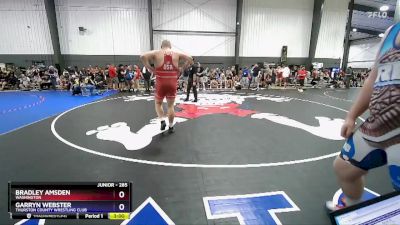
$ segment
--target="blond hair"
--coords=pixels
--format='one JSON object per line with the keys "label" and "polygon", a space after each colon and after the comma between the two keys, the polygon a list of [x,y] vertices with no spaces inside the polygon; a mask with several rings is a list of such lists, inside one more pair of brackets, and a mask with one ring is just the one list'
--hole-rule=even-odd
{"label": "blond hair", "polygon": [[165,48],[166,47],[171,48],[171,42],[168,40],[163,40],[161,44],[161,48]]}

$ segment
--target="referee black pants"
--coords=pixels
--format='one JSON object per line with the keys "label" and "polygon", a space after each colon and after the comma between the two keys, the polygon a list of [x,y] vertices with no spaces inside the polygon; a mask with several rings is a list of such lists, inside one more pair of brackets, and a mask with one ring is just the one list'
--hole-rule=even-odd
{"label": "referee black pants", "polygon": [[189,100],[190,90],[191,89],[193,89],[193,93],[196,101],[197,99],[197,86],[194,86],[193,83],[193,79],[188,79],[187,90],[187,95],[186,99]]}

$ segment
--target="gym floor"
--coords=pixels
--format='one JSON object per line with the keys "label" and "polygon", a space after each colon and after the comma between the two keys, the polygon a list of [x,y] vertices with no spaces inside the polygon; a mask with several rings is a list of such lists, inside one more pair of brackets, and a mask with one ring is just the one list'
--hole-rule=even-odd
{"label": "gym floor", "polygon": [[[324,207],[325,200],[330,200],[338,189],[332,167],[333,159],[341,149],[344,142],[339,133],[343,119],[360,89],[341,90],[323,89],[309,89],[302,93],[292,90],[231,91],[200,92],[199,103],[183,102],[184,94],[179,95],[176,106],[177,116],[174,133],[160,132],[154,109],[154,104],[152,96],[121,93],[80,102],[29,125],[0,135],[0,162],[1,166],[0,205],[0,224],[14,224],[20,221],[10,221],[7,211],[7,181],[43,181],[47,182],[70,181],[131,181],[133,185],[133,211],[151,197],[153,205],[166,222],[185,225],[204,224],[331,224]],[[392,191],[386,168],[380,168],[370,172],[366,184],[367,188],[381,194]],[[64,221],[46,220],[45,225],[82,224],[121,224],[123,221],[90,221],[78,220]],[[272,208],[259,202],[268,199],[277,203]],[[51,110],[43,104],[36,110]],[[7,114],[0,115],[3,123]],[[131,219],[123,224],[134,224]],[[277,209],[267,212],[266,207]],[[361,117],[357,123],[363,123]]]}

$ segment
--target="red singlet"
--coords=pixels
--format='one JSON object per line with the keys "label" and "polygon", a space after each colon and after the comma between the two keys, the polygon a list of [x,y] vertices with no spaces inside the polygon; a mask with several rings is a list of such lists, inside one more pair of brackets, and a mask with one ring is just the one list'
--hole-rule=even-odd
{"label": "red singlet", "polygon": [[156,68],[155,72],[156,78],[156,89],[155,98],[158,100],[163,100],[164,98],[171,99],[175,99],[177,91],[177,83],[179,71],[179,69],[174,66],[173,63],[172,56],[172,52],[168,52],[170,53],[164,53],[164,61],[163,65],[157,68]]}

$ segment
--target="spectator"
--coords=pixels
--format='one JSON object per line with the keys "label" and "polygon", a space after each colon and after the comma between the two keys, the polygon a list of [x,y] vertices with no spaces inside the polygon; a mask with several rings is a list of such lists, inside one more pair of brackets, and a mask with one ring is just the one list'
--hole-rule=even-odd
{"label": "spectator", "polygon": [[221,90],[224,86],[226,89],[226,76],[223,70],[220,72],[219,79],[219,84]]}
{"label": "spectator", "polygon": [[71,78],[71,84],[72,88],[71,86],[72,94],[73,96],[79,94],[81,94],[81,81],[80,76],[74,75]]}
{"label": "spectator", "polygon": [[[208,78],[207,76],[209,69],[210,68],[203,69],[201,66],[200,70],[201,72],[199,74],[199,85],[200,83],[203,89],[204,92],[206,89],[206,83],[208,82]],[[200,87],[199,88],[200,90]]]}
{"label": "spectator", "polygon": [[240,78],[239,74],[238,74],[234,76],[233,79],[233,89],[240,89],[241,87],[240,82]]}
{"label": "spectator", "polygon": [[288,79],[290,75],[291,72],[289,67],[286,65],[285,64],[282,70],[282,75],[284,84],[284,88],[288,87],[287,86]]}
{"label": "spectator", "polygon": [[210,79],[210,88],[212,89],[216,89],[218,88],[217,73],[215,69],[211,74]]}
{"label": "spectator", "polygon": [[[144,78],[145,92],[150,92],[151,83],[151,79],[153,74],[145,67],[143,67],[142,73]],[[153,66],[155,65],[150,65]]]}
{"label": "spectator", "polygon": [[358,87],[359,85],[359,81],[358,83],[359,79],[361,82],[361,74],[360,72],[358,73],[357,74],[353,76],[352,81],[352,87]]}
{"label": "spectator", "polygon": [[125,67],[121,64],[120,63],[118,70],[117,69],[118,85],[120,87],[118,87],[120,91],[124,91],[125,89],[125,77],[126,71]]}
{"label": "spectator", "polygon": [[29,77],[25,76],[26,75],[21,73],[20,80],[19,88],[22,90],[26,91],[27,89],[28,91],[31,86],[31,83]]}
{"label": "spectator", "polygon": [[48,74],[52,89],[55,90],[56,90],[57,81],[58,75],[58,71],[53,67],[55,66],[49,66],[49,68],[47,72],[47,74]]}
{"label": "spectator", "polygon": [[318,69],[314,69],[311,76],[312,76],[311,84],[313,88],[315,88],[319,81],[319,73]]}
{"label": "spectator", "polygon": [[106,78],[104,74],[104,70],[103,69],[99,69],[99,72],[95,74],[94,80],[95,82],[96,89],[104,89],[106,84]]}
{"label": "spectator", "polygon": [[9,82],[8,82],[11,86],[13,89],[17,89],[19,86],[19,80],[13,71],[11,71],[8,76],[9,76]]}
{"label": "spectator", "polygon": [[109,66],[108,73],[111,80],[112,85],[112,89],[117,90],[118,88],[119,81],[117,75],[116,68],[113,63]]}
{"label": "spectator", "polygon": [[64,70],[62,75],[59,78],[58,83],[60,84],[60,88],[63,90],[67,89],[69,85],[68,86],[69,80],[69,73],[68,71]]}
{"label": "spectator", "polygon": [[34,72],[32,83],[33,88],[35,88],[40,89],[42,81],[42,80],[38,72]]}
{"label": "spectator", "polygon": [[307,75],[307,72],[304,66],[301,66],[299,71],[297,73],[298,80],[300,85],[300,88],[298,90],[299,92],[303,92],[304,82]]}
{"label": "spectator", "polygon": [[298,71],[302,69],[301,68],[302,66],[299,67],[295,65],[291,70],[290,81],[289,83],[295,84],[295,86],[297,86],[298,78]]}
{"label": "spectator", "polygon": [[0,91],[3,91],[6,86],[9,82],[10,78],[9,74],[8,74],[4,72],[0,71]]}
{"label": "spectator", "polygon": [[49,74],[45,73],[42,72],[44,71],[40,71],[40,75],[38,76],[40,76],[42,81],[40,85],[40,88],[41,90],[46,89],[50,89],[51,84],[52,85]]}
{"label": "spectator", "polygon": [[282,87],[280,86],[282,86],[283,75],[283,71],[281,66],[278,66],[275,71],[276,71],[276,77],[278,82],[278,86]]}
{"label": "spectator", "polygon": [[89,90],[90,96],[94,95],[95,93],[95,89],[96,91],[95,86],[94,76],[95,75],[91,74],[90,75],[86,77],[83,87],[83,93],[86,93],[84,94],[85,96],[88,90]]}
{"label": "spectator", "polygon": [[[259,76],[260,69],[258,65],[259,64],[255,64],[252,69],[251,71],[252,71],[251,75],[253,76],[249,76],[249,80],[248,89],[250,89],[251,85],[251,84],[256,83],[258,83],[257,79]],[[259,87],[259,84],[257,84],[257,91]]]}
{"label": "spectator", "polygon": [[107,88],[110,89],[112,89],[112,80],[109,75],[109,71],[110,65],[107,65],[103,71],[103,74],[105,78],[105,84],[107,84]]}
{"label": "spectator", "polygon": [[345,84],[345,86],[348,90],[350,87],[350,83],[353,76],[353,72],[352,67],[349,67],[346,69],[344,82]]}
{"label": "spectator", "polygon": [[139,86],[141,77],[142,79],[142,74],[139,67],[140,66],[134,65],[134,76],[135,74],[134,81],[134,87],[135,91],[134,89],[135,92],[139,92]]}
{"label": "spectator", "polygon": [[271,86],[273,82],[272,81],[272,71],[268,65],[264,72],[264,87],[269,88],[269,86]]}
{"label": "spectator", "polygon": [[125,79],[127,87],[129,91],[133,91],[133,87],[134,83],[133,78],[134,80],[134,72],[131,64],[130,67],[129,65],[126,71],[125,78]]}
{"label": "spectator", "polygon": [[234,87],[233,75],[232,71],[228,69],[226,72],[226,79],[225,88],[228,88],[233,89]]}
{"label": "spectator", "polygon": [[243,87],[248,86],[249,81],[250,71],[247,67],[244,67],[243,72],[241,79],[241,83]]}

